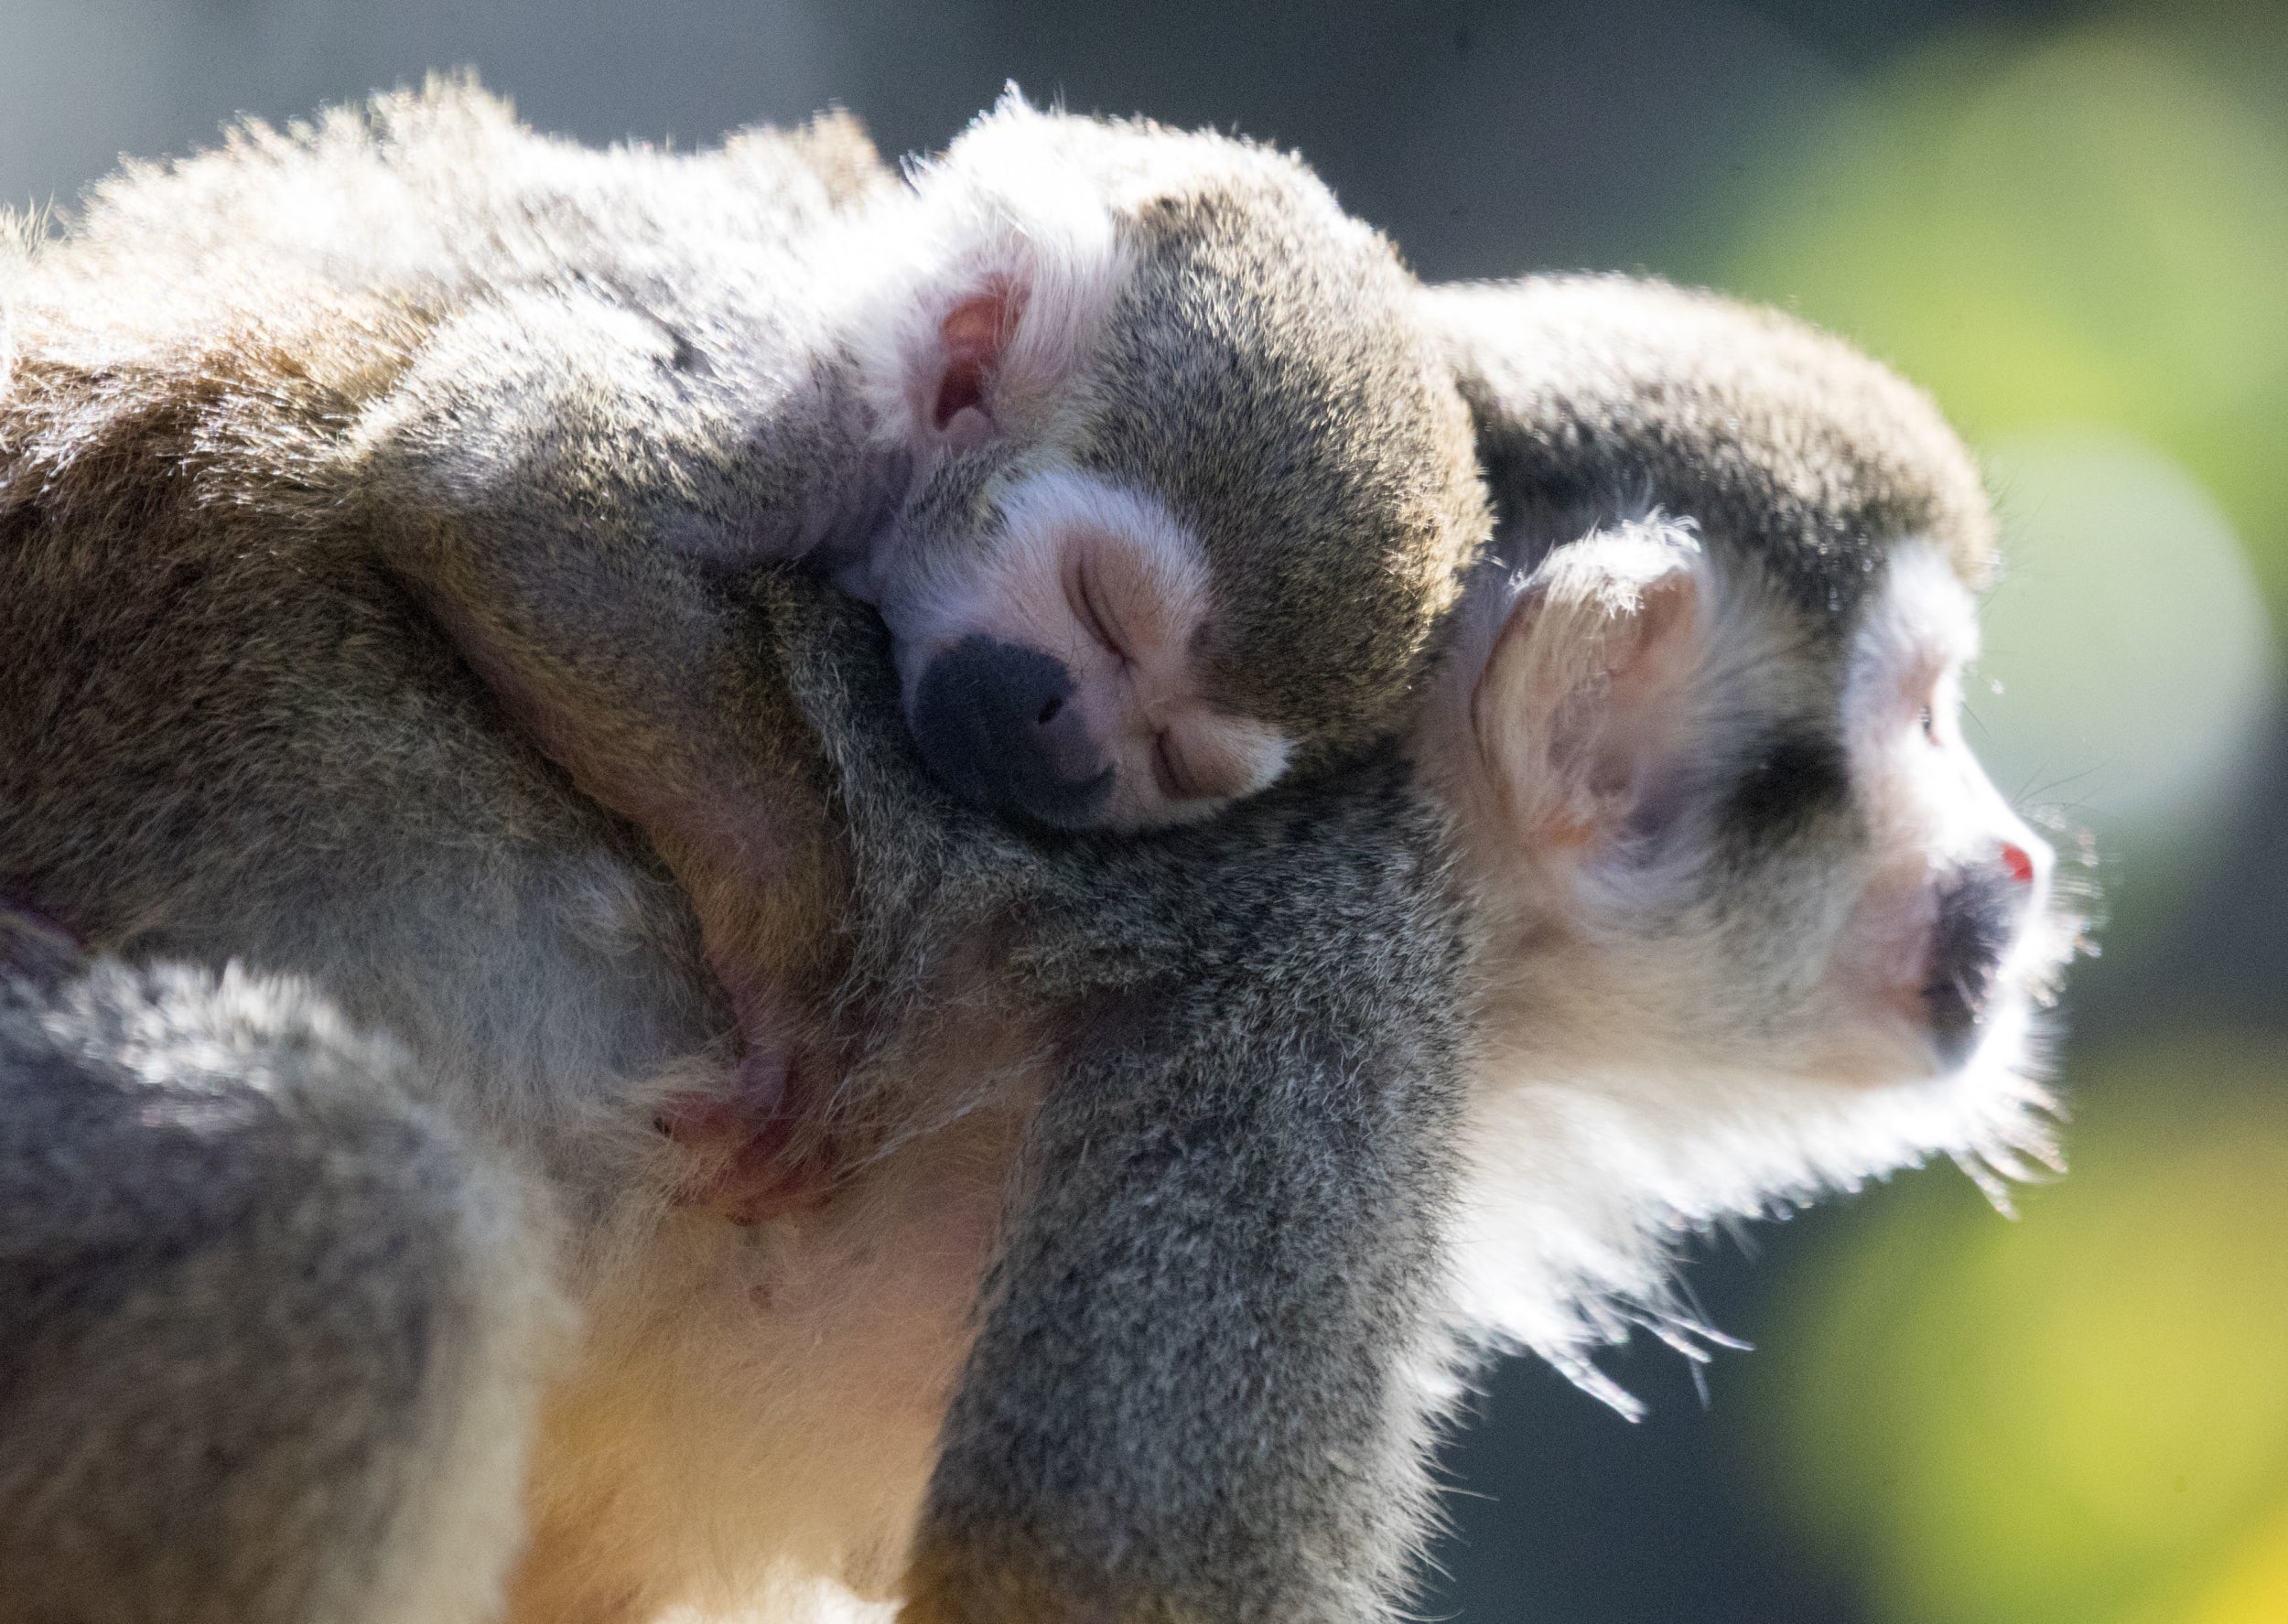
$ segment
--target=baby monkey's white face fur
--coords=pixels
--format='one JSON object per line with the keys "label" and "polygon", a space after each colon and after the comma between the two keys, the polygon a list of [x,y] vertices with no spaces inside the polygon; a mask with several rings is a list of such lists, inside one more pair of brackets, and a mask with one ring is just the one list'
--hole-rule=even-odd
{"label": "baby monkey's white face fur", "polygon": [[1468,557],[1487,530],[1465,414],[1410,313],[1411,285],[1386,242],[1342,212],[1323,187],[1290,158],[1221,137],[1041,113],[1009,100],[915,176],[904,206],[886,213],[885,265],[845,317],[880,440],[907,464],[894,514],[843,554],[841,583],[879,608],[892,632],[911,730],[934,771],[973,801],[1050,826],[1135,829],[1194,819],[1271,784],[1291,765],[1355,745],[1392,724]]}
{"label": "baby monkey's white face fur", "polygon": [[988,547],[955,555],[933,541],[907,542],[902,567],[881,586],[878,600],[892,629],[908,723],[934,771],[968,799],[1041,823],[1131,830],[1193,820],[1268,786],[1285,772],[1295,746],[1290,731],[1236,712],[1208,683],[1200,654],[1213,613],[1207,570],[1196,536],[1149,494],[1063,468],[1020,475],[998,498],[998,532]]}
{"label": "baby monkey's white face fur", "polygon": [[1860,603],[1823,619],[1789,597],[1744,550],[1711,554],[1687,527],[1653,519],[1558,546],[1529,574],[1491,569],[1470,589],[1422,741],[1422,761],[1458,811],[1467,887],[1480,922],[1481,1053],[1474,1148],[1489,1176],[1466,1242],[1489,1250],[1466,1274],[1473,1317],[1614,1396],[1581,1356],[1632,1317],[1670,1323],[1665,1236],[1943,1153],[2015,1174],[2021,1153],[2046,1158],[2045,1097],[2028,1071],[2034,1021],[2078,934],[2053,899],[2053,851],[1998,795],[1958,726],[1963,668],[1977,650],[1973,597],[1938,547],[1912,540],[1889,548]]}

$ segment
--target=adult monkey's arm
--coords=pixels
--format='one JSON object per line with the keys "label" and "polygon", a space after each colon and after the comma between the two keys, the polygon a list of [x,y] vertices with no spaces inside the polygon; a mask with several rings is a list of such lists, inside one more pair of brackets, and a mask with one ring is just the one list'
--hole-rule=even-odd
{"label": "adult monkey's arm", "polygon": [[[1452,1129],[1452,1048],[1440,1011],[1408,995],[1436,951],[1422,941],[1341,969],[1311,986],[1258,960],[1191,984],[1138,992],[1134,1017],[1077,1057],[1038,1117],[1029,1145],[1032,1189],[1012,1221],[988,1316],[949,1418],[917,1554],[910,1619],[1149,1619],[1364,1620],[1387,1617],[1426,1510],[1423,1449],[1448,1178],[1439,1149]],[[1393,1007],[1362,1007],[1378,986]]]}
{"label": "adult monkey's arm", "polygon": [[[1057,1004],[1053,1029],[1074,1033],[1031,1130],[965,1379],[949,1414],[908,1583],[910,1624],[1076,1619],[1361,1621],[1390,1617],[1425,1518],[1428,1410],[1441,1362],[1442,1243],[1457,1096],[1456,936],[1438,817],[1417,800],[1395,758],[1355,762],[1333,779],[1285,788],[1212,825],[1154,840],[1025,842],[948,807],[912,768],[877,667],[850,656],[847,619],[799,597],[782,626],[797,694],[836,758],[865,898],[906,897],[905,944],[1005,909],[1025,920],[1002,974],[1010,998]],[[945,867],[931,887],[888,872],[934,844]]]}

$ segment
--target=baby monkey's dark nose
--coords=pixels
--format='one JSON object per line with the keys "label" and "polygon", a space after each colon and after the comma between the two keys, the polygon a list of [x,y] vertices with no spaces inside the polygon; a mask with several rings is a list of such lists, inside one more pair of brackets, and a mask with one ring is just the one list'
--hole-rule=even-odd
{"label": "baby monkey's dark nose", "polygon": [[929,768],[950,787],[975,804],[1055,827],[1085,827],[1110,788],[1115,772],[1093,741],[1073,700],[1075,685],[1064,664],[1041,651],[979,635],[970,636],[931,661],[921,677],[910,716],[911,730]]}
{"label": "baby monkey's dark nose", "polygon": [[1966,1059],[1975,1048],[1996,978],[2032,899],[2033,861],[2020,847],[2005,843],[1992,860],[1967,866],[1940,893],[1931,947],[1930,969],[1922,993],[1942,1062],[1951,1067]]}

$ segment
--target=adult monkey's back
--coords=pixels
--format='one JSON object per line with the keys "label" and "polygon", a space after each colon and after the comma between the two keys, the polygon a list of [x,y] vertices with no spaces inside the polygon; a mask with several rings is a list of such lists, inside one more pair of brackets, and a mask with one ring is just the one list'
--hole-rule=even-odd
{"label": "adult monkey's back", "polygon": [[[433,1619],[487,1617],[516,1533],[501,1486],[515,1478],[564,1289],[589,1311],[542,1422],[534,1553],[515,1587],[524,1617],[631,1618],[819,1574],[891,1591],[1030,1102],[1049,1092],[1036,1156],[1078,1151],[1183,1203],[1182,1254],[1089,1261],[1137,1270],[1137,1305],[1181,1314],[1196,1370],[1122,1371],[1117,1324],[1087,1324],[1081,1425],[1007,1465],[1055,1485],[1085,1538],[1022,1580],[1027,1600],[1145,1618],[1177,1608],[1320,1619],[1375,1617],[1398,1560],[1387,1494],[1416,1491],[1407,1367],[1441,1199],[1431,1155],[1452,1084],[1447,920],[1433,826],[1387,762],[1279,794],[1227,823],[1148,846],[1025,844],[946,803],[912,761],[868,622],[794,587],[767,587],[752,611],[835,753],[788,752],[788,794],[818,798],[823,867],[850,890],[847,1002],[882,1086],[854,1092],[916,1107],[818,1208],[747,1230],[674,1202],[675,1154],[649,1132],[652,1102],[726,1059],[727,1014],[699,963],[687,912],[636,835],[569,792],[377,570],[327,474],[334,438],[420,340],[421,304],[340,294],[315,254],[201,277],[198,209],[221,170],[193,167],[176,182],[137,182],[12,281],[12,378],[0,414],[0,889],[112,958],[194,967],[153,977],[37,966],[0,1025],[7,1414],[0,1427],[0,1563],[47,1586],[0,1586],[0,1619]],[[983,1524],[935,1542],[930,1604],[955,1615],[998,1610],[998,1531]],[[774,207],[829,208],[855,164],[847,130],[787,143]],[[1300,1135],[1322,1171],[1371,1140],[1397,1178],[1265,1183],[1252,1156]],[[1307,977],[1264,984],[1249,972],[1270,940],[1322,942]],[[786,702],[768,663],[740,679]],[[403,1044],[360,1038],[334,1010]]]}
{"label": "adult monkey's back", "polygon": [[[589,1143],[585,1119],[675,1054],[703,1050],[721,1024],[679,903],[634,834],[568,792],[376,567],[317,477],[343,423],[384,388],[422,332],[417,306],[341,296],[308,262],[236,251],[232,165],[212,159],[115,188],[80,230],[7,267],[8,369],[0,439],[0,892],[121,961],[204,967],[146,985],[123,973],[10,1002],[5,1068],[8,1408],[0,1484],[8,1510],[0,1611],[12,1618],[252,1619],[478,1617],[492,1608],[516,1533],[515,1493],[562,1269],[545,1252],[547,1183],[593,1210],[631,1166]],[[469,1280],[516,1258],[539,1264],[523,1323]],[[463,1345],[525,1372],[477,1408]],[[320,1317],[284,1284],[307,1277],[348,1297]],[[270,158],[318,169],[338,128],[306,150],[276,144]],[[339,1012],[394,1036],[410,1053],[350,1035]],[[264,979],[212,978],[232,961]],[[398,119],[446,114],[401,102]]]}

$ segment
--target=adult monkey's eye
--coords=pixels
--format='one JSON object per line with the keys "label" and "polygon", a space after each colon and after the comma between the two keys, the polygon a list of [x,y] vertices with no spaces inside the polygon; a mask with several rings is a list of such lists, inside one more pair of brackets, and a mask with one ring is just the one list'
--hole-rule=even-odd
{"label": "adult monkey's eye", "polygon": [[1951,666],[1935,658],[1927,656],[1916,661],[1912,669],[1905,672],[1897,691],[1900,698],[1914,705],[1917,725],[1926,742],[1938,745],[1937,717],[1950,690]]}

